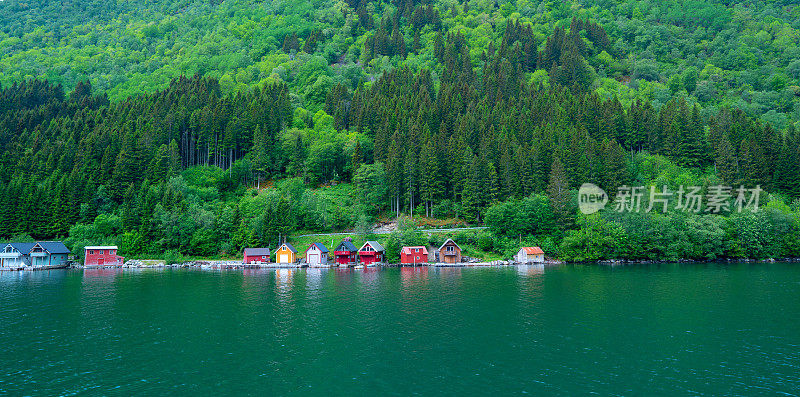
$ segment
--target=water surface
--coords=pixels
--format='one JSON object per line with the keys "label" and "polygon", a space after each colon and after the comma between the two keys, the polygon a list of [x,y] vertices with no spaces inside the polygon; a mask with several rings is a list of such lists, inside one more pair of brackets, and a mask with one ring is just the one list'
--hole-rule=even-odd
{"label": "water surface", "polygon": [[581,266],[478,268],[405,268],[353,270],[322,269],[238,271],[167,270],[79,270],[0,274],[0,395],[131,394],[135,393],[189,395],[212,393],[275,395],[387,395],[526,394],[711,395],[798,394],[800,382],[800,264],[680,264],[617,267]]}

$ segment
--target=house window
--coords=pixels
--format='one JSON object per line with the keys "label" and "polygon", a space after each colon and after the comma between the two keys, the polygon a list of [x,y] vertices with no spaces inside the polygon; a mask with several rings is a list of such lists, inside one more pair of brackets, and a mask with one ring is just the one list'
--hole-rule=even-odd
{"label": "house window", "polygon": [[100,255],[104,255],[104,250],[100,250],[99,253]]}
{"label": "house window", "polygon": [[266,259],[266,256],[262,256],[262,259]]}
{"label": "house window", "polygon": [[115,253],[115,251],[113,250],[109,250],[109,254],[112,255],[116,254]]}
{"label": "house window", "polygon": [[451,252],[454,251],[454,247],[452,246],[447,246],[446,249],[447,252]]}
{"label": "house window", "polygon": [[90,255],[94,255],[94,250],[90,250],[89,253]]}

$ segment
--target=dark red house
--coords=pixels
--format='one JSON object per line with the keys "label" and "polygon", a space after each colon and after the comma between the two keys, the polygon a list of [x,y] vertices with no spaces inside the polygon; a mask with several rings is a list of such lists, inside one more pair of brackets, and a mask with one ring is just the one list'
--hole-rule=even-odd
{"label": "dark red house", "polygon": [[404,265],[418,265],[428,263],[428,249],[422,246],[416,247],[403,247],[403,249],[400,253],[400,263]]}
{"label": "dark red house", "polygon": [[334,257],[336,265],[355,265],[358,261],[357,254],[359,250],[355,247],[350,238],[345,238],[334,250]]}
{"label": "dark red house", "polygon": [[118,246],[86,246],[85,249],[84,262],[84,266],[91,267],[122,266],[125,258],[117,255]]}
{"label": "dark red house", "polygon": [[243,264],[262,263],[270,263],[270,248],[245,248],[243,258]]}
{"label": "dark red house", "polygon": [[428,252],[426,247],[422,246],[412,246],[410,247],[403,247],[401,254],[401,264],[406,265],[411,265],[426,264],[428,261]]}
{"label": "dark red house", "polygon": [[385,261],[385,249],[376,241],[367,241],[359,250],[358,254],[359,258],[359,262],[367,266],[382,263]]}

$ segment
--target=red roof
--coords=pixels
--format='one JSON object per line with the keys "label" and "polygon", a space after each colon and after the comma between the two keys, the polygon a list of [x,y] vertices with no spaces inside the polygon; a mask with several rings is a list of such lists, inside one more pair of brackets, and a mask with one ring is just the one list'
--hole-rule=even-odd
{"label": "red roof", "polygon": [[412,254],[412,250],[422,249],[421,250],[421,251],[424,255],[428,255],[428,252],[425,246],[412,246],[410,247],[403,247],[402,252],[403,253],[408,255]]}
{"label": "red roof", "polygon": [[540,255],[544,254],[543,250],[539,247],[524,247],[521,249],[525,250],[526,254],[531,255]]}

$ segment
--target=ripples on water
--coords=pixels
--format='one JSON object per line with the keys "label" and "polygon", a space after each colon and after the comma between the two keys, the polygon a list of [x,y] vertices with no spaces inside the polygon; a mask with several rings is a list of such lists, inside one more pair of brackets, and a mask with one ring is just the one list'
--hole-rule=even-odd
{"label": "ripples on water", "polygon": [[578,266],[482,268],[300,269],[225,271],[175,270],[98,270],[21,273],[0,272],[0,335],[5,342],[0,354],[0,394],[180,394],[430,394],[584,394],[591,391],[602,394],[796,394],[800,388],[800,339],[797,328],[800,323],[800,266],[788,264],[750,265],[674,265],[617,267]]}

